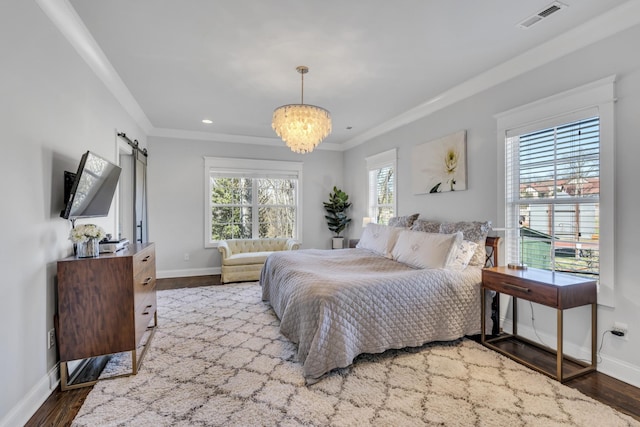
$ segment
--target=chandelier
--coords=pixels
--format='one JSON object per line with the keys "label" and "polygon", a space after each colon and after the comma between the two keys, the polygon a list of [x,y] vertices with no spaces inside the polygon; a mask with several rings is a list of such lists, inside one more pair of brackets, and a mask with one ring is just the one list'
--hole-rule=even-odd
{"label": "chandelier", "polygon": [[272,127],[276,133],[286,144],[291,150],[297,153],[307,153],[312,152],[315,147],[331,133],[332,128],[331,117],[329,111],[323,108],[312,105],[304,105],[304,75],[310,70],[305,66],[299,66],[295,69],[301,74],[302,87],[301,94],[301,103],[285,105],[281,106],[274,110],[272,123]]}

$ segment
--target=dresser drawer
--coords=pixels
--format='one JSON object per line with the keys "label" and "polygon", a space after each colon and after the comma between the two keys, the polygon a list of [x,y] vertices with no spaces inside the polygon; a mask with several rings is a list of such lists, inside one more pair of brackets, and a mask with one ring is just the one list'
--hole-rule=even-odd
{"label": "dresser drawer", "polygon": [[135,339],[136,345],[140,343],[140,340],[146,331],[147,328],[154,318],[154,313],[156,312],[157,306],[155,295],[155,293],[142,301],[141,305],[135,309]]}
{"label": "dresser drawer", "polygon": [[134,290],[134,307],[137,308],[142,304],[143,300],[151,294],[155,294],[156,278],[155,257],[153,251],[143,251],[142,256],[134,260]]}
{"label": "dresser drawer", "polygon": [[153,268],[155,278],[155,251],[153,246],[150,246],[135,254],[133,258],[133,273],[134,277],[140,274],[144,271],[150,269],[148,268]]}
{"label": "dresser drawer", "polygon": [[155,264],[150,264],[146,266],[147,267],[134,276],[134,292],[144,292],[148,289],[150,285],[155,285],[156,277],[156,273]]}
{"label": "dresser drawer", "polygon": [[144,304],[147,304],[147,300],[152,296],[155,300],[156,290],[156,282],[155,278],[151,279],[148,277],[142,281],[136,282],[136,289],[134,293],[134,307],[136,311]]}
{"label": "dresser drawer", "polygon": [[483,269],[483,287],[501,293],[525,299],[529,301],[552,307],[558,307],[558,291],[557,287],[546,285],[528,280],[502,274],[497,274]]}

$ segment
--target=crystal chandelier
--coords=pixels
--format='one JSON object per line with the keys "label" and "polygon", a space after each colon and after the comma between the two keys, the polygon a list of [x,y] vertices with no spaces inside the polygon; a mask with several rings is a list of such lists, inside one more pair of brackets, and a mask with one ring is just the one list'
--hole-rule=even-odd
{"label": "crystal chandelier", "polygon": [[323,108],[317,106],[304,104],[304,75],[310,70],[305,66],[299,66],[295,69],[301,74],[302,85],[301,96],[301,103],[285,105],[281,106],[274,110],[272,123],[272,127],[277,134],[286,144],[291,150],[297,153],[307,153],[312,152],[315,147],[331,133],[332,128],[331,117],[329,111]]}

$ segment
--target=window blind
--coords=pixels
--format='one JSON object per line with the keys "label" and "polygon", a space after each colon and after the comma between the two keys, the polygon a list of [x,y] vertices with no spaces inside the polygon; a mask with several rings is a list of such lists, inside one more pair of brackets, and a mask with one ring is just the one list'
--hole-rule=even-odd
{"label": "window blind", "polygon": [[596,115],[531,131],[528,125],[526,134],[512,130],[507,133],[505,154],[506,168],[505,180],[507,201],[506,208],[507,237],[506,252],[507,262],[521,262],[533,267],[595,276],[599,276],[600,135],[600,119]]}

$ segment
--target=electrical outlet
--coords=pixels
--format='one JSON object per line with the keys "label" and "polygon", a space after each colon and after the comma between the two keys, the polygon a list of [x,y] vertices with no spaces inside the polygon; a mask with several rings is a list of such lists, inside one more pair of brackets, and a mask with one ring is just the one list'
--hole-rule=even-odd
{"label": "electrical outlet", "polygon": [[613,335],[622,338],[626,340],[627,339],[628,329],[628,325],[623,323],[618,322],[614,322],[614,324],[611,330]]}
{"label": "electrical outlet", "polygon": [[190,258],[190,254],[188,253],[184,253],[184,258],[183,256],[184,261],[189,261]]}
{"label": "electrical outlet", "polygon": [[48,331],[48,333],[47,340],[48,338],[47,344],[47,348],[50,349],[54,347],[55,345],[55,329],[52,329]]}

